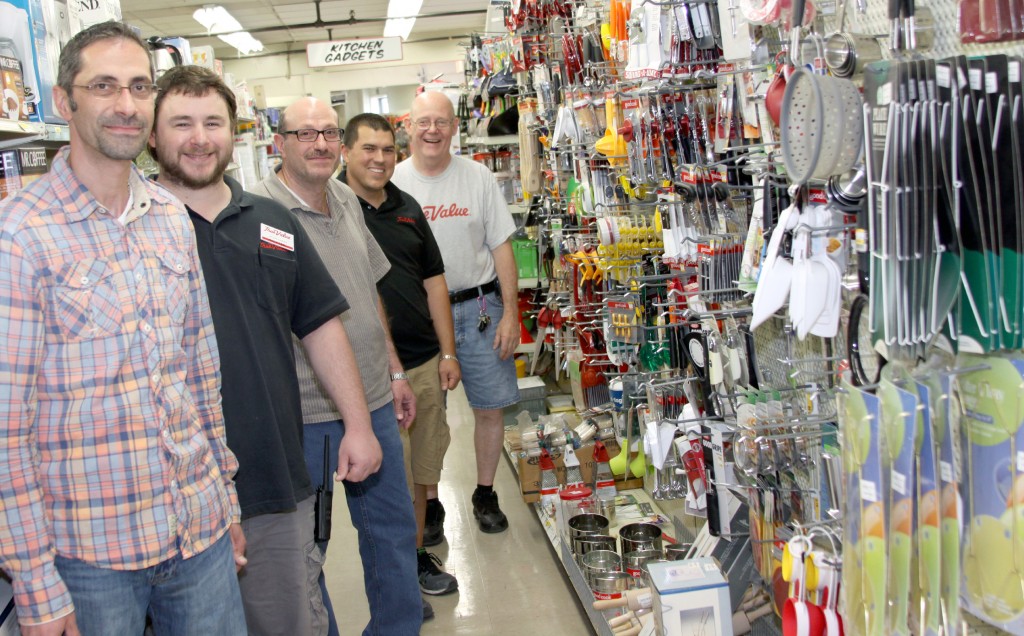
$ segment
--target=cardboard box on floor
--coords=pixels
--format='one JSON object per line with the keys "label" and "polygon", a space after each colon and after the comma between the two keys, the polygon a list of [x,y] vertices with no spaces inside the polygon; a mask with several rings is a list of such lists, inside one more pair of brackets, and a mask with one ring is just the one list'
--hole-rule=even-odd
{"label": "cardboard box on floor", "polygon": [[[541,472],[539,466],[539,457],[527,457],[519,456],[518,461],[518,472],[522,496],[525,502],[531,503],[539,501]],[[593,458],[593,443],[591,442],[574,451],[580,463],[580,469],[585,483],[590,484],[593,480],[594,463]],[[551,454],[559,484],[565,485],[566,469],[563,462],[562,453],[558,451]],[[621,491],[643,487],[643,479],[623,480],[622,476],[616,476],[616,488]],[[610,457],[615,457],[619,452],[620,448],[616,440],[604,443]]]}

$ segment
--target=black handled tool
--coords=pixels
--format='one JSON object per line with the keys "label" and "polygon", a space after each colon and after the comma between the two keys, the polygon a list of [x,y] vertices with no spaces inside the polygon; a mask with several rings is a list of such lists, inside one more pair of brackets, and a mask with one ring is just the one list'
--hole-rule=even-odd
{"label": "black handled tool", "polygon": [[333,493],[330,489],[330,454],[331,448],[329,435],[325,435],[324,442],[324,454],[322,482],[317,488],[315,495],[314,524],[314,541],[329,541],[331,534],[331,522]]}

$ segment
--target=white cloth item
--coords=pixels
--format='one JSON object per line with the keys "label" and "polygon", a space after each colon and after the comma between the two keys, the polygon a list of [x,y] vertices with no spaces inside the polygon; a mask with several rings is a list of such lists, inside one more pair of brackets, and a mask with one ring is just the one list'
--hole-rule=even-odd
{"label": "white cloth item", "polygon": [[432,177],[422,175],[415,168],[411,158],[397,165],[392,180],[394,184],[415,198],[420,204],[433,232],[444,261],[446,282],[450,291],[459,291],[487,283],[495,279],[496,275],[492,251],[510,238],[516,227],[494,175],[483,165],[460,156],[453,156],[450,164],[442,174]]}

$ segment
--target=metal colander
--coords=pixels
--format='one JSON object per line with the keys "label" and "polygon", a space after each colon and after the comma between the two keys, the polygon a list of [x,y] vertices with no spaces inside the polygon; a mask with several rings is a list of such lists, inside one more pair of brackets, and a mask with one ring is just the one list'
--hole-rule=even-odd
{"label": "metal colander", "polygon": [[790,179],[797,184],[804,184],[811,179],[825,179],[835,174],[844,173],[852,167],[859,156],[863,138],[863,126],[861,122],[861,98],[856,86],[847,80],[816,74],[801,66],[788,78],[782,105],[781,141],[783,161]]}

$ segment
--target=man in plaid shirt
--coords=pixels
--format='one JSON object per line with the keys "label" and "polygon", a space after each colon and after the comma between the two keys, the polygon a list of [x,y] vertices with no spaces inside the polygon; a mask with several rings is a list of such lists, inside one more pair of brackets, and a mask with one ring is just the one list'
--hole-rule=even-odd
{"label": "man in plaid shirt", "polygon": [[22,634],[142,634],[148,612],[158,634],[245,634],[245,623],[234,568],[244,563],[242,534],[228,531],[240,518],[233,477],[238,463],[225,444],[217,347],[203,278],[187,214],[179,201],[149,181],[130,163],[145,146],[153,119],[155,87],[146,45],[124,25],[108,21],[77,34],[62,51],[54,97],[58,112],[69,122],[71,145],[58,153],[48,174],[0,204],[0,441],[0,567],[11,575]]}

